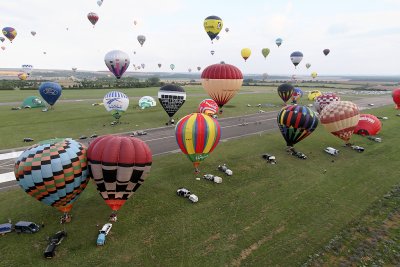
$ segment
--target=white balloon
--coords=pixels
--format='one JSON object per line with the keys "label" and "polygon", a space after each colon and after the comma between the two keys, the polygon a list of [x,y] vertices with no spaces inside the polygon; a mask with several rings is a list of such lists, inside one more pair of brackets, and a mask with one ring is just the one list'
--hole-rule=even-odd
{"label": "white balloon", "polygon": [[124,52],[119,50],[112,50],[106,54],[104,59],[105,63],[108,68],[115,76],[118,80],[122,76],[129,66],[130,62],[130,59],[127,53]]}
{"label": "white balloon", "polygon": [[124,93],[117,91],[111,91],[104,96],[103,101],[104,107],[105,107],[107,111],[126,111],[129,105],[129,99]]}

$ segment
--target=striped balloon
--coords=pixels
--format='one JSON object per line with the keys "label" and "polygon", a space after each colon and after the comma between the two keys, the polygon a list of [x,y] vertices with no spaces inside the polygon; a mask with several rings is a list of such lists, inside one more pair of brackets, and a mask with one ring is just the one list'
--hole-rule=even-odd
{"label": "striped balloon", "polygon": [[137,138],[125,136],[107,135],[95,139],[90,145],[88,149],[88,162],[90,177],[92,177],[97,185],[97,189],[108,206],[114,211],[118,211],[126,201],[142,184],[150,171],[152,162],[152,154],[150,149],[146,143]]}
{"label": "striped balloon", "polygon": [[349,101],[337,101],[339,102],[334,102],[325,107],[321,112],[320,117],[321,123],[323,124],[327,131],[338,137],[346,142],[349,141],[359,121],[360,116],[359,109],[357,105]]}
{"label": "striped balloon", "polygon": [[106,54],[104,60],[106,65],[110,71],[114,74],[117,79],[120,79],[125,72],[128,68],[130,63],[130,59],[127,53],[124,52],[119,50],[112,50]]}
{"label": "striped balloon", "polygon": [[340,97],[338,96],[334,93],[325,93],[321,95],[316,97],[314,103],[314,107],[317,112],[320,113],[324,108],[325,107],[331,103],[334,102],[340,101]]}
{"label": "striped balloon", "polygon": [[294,91],[294,87],[290,84],[286,83],[282,84],[277,88],[278,95],[280,96],[280,98],[284,101],[285,105],[286,103],[292,96]]}
{"label": "striped balloon", "polygon": [[15,162],[14,171],[16,179],[23,190],[30,195],[43,203],[47,205],[52,206],[65,213],[70,211],[74,202],[85,188],[89,180],[87,168],[86,149],[82,144],[71,139],[57,139],[44,141],[29,148],[22,153]]}
{"label": "striped balloon", "polygon": [[193,113],[182,118],[177,124],[175,130],[176,139],[179,147],[182,151],[192,161],[196,171],[201,161],[207,158],[217,145],[220,139],[221,133],[221,129],[218,121],[202,113]]}
{"label": "striped balloon", "polygon": [[294,105],[290,105],[281,109],[277,117],[277,122],[282,135],[286,141],[287,146],[292,146],[305,138],[311,134],[315,130],[318,125],[318,118],[314,112],[310,109],[304,106]]}
{"label": "striped balloon", "polygon": [[218,113],[219,107],[218,109],[218,105],[214,100],[210,99],[205,99],[199,104],[198,111],[199,113],[203,113],[210,116],[215,114]]}

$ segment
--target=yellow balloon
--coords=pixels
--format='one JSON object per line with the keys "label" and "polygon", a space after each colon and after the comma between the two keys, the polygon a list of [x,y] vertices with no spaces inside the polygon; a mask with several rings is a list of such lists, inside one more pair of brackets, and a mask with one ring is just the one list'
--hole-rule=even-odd
{"label": "yellow balloon", "polygon": [[223,23],[222,19],[217,16],[208,16],[204,21],[204,28],[211,40],[212,40],[217,37],[223,26]]}
{"label": "yellow balloon", "polygon": [[318,75],[316,72],[312,72],[311,75],[311,76],[314,80]]}
{"label": "yellow balloon", "polygon": [[241,54],[245,61],[249,58],[251,54],[251,50],[248,48],[244,48],[241,50]]}
{"label": "yellow balloon", "polygon": [[310,101],[314,101],[316,97],[320,96],[321,95],[323,94],[318,90],[315,90],[310,92],[309,91],[308,98]]}
{"label": "yellow balloon", "polygon": [[25,73],[19,73],[18,76],[19,79],[22,80],[26,80],[28,77],[29,76]]}

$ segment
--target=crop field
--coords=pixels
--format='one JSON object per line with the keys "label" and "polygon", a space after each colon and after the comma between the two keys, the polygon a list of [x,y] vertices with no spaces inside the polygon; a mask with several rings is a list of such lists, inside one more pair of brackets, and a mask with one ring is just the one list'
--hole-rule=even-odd
{"label": "crop field", "polygon": [[[72,209],[72,222],[66,225],[68,236],[58,248],[56,257],[51,260],[44,260],[43,252],[47,244],[46,237],[63,228],[59,223],[59,212],[40,203],[19,189],[12,190],[0,194],[0,222],[10,218],[14,221],[27,220],[45,224],[45,228],[35,234],[30,235],[10,233],[0,238],[0,266],[127,266],[298,266],[306,262],[309,256],[316,252],[351,222],[357,219],[374,203],[400,182],[397,157],[400,138],[397,133],[399,118],[391,106],[371,110],[372,114],[388,117],[381,132],[383,143],[376,143],[359,136],[353,136],[352,141],[366,148],[365,152],[358,153],[348,148],[341,147],[342,141],[330,134],[320,125],[314,133],[295,147],[309,156],[308,160],[302,160],[287,154],[282,136],[276,131],[220,143],[214,152],[200,166],[202,173],[220,174],[223,179],[223,184],[216,184],[203,179],[196,181],[190,161],[181,153],[155,157],[150,175],[142,187],[122,208],[104,247],[96,247],[96,239],[99,228],[106,222],[111,211],[98,194],[92,181]],[[73,112],[65,105],[56,105],[56,110],[45,113],[33,110],[8,113],[37,112],[39,116],[54,116],[50,123],[62,128],[57,134],[78,136],[76,129],[68,129],[74,118],[66,120]],[[251,109],[243,103],[257,104],[260,100],[251,95],[239,95],[229,103],[237,109],[227,107],[225,111],[229,115],[239,114]],[[80,121],[81,125],[95,121],[96,116],[101,117],[92,125],[96,125],[108,117],[104,110],[91,111],[92,107],[82,104],[82,116],[90,116],[86,121]],[[174,193],[180,187],[186,187],[199,197],[199,203],[193,204]],[[199,100],[204,97],[190,98],[178,117],[194,109]],[[215,167],[225,162],[235,173],[229,178],[218,171]],[[259,157],[266,152],[274,154],[279,162],[275,165],[269,165]],[[332,146],[341,150],[339,156],[334,157],[322,152],[325,146]],[[146,116],[144,112],[139,115],[133,115],[142,111],[130,109],[132,113],[125,116],[130,121]],[[33,129],[51,127],[44,122],[49,121],[48,117],[29,128]],[[65,111],[65,121],[57,123],[56,118],[59,110]],[[266,95],[264,101],[279,104],[279,99],[275,96],[270,98]],[[160,113],[160,121],[167,117],[157,107],[152,113]],[[144,128],[151,126],[144,119],[137,123]],[[36,135],[45,139],[46,129]],[[25,117],[15,119],[14,129],[18,129],[17,122]],[[20,122],[22,131],[29,120]],[[82,134],[92,129],[88,126],[82,130]],[[13,138],[18,134],[11,131]],[[2,110],[2,114],[9,110]]]}

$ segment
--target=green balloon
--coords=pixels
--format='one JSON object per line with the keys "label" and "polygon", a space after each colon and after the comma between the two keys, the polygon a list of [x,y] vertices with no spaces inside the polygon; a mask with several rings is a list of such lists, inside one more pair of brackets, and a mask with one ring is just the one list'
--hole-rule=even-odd
{"label": "green balloon", "polygon": [[262,55],[264,56],[265,60],[266,58],[269,54],[270,53],[270,49],[268,48],[263,48],[262,51]]}

